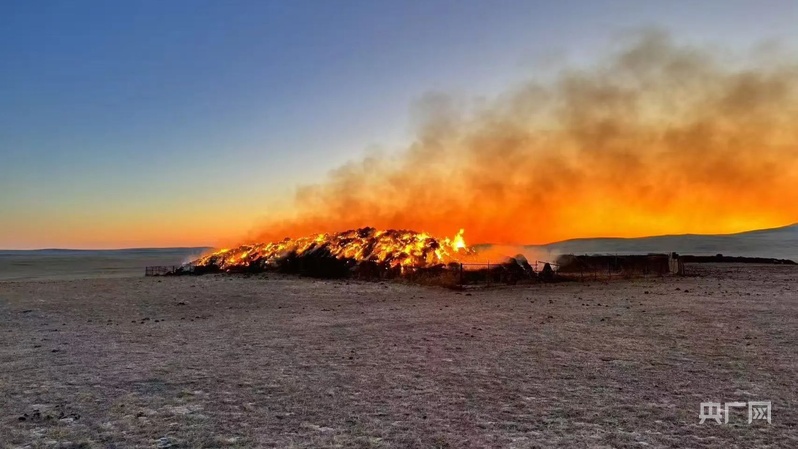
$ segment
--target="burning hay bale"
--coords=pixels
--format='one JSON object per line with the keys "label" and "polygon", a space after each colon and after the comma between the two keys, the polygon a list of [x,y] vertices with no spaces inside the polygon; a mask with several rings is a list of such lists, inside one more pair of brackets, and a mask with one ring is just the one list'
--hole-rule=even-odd
{"label": "burning hay bale", "polygon": [[494,283],[515,284],[521,281],[535,280],[538,277],[532,267],[528,262],[525,256],[520,254],[513,257],[507,257],[500,263],[468,263],[464,265],[461,274],[461,283],[466,284],[489,284]]}
{"label": "burning hay bale", "polygon": [[535,279],[536,274],[524,255],[519,254],[514,257],[507,258],[500,266],[504,269],[503,280],[508,283],[514,283],[526,279]]}
{"label": "burning hay bale", "polygon": [[328,278],[355,276],[360,277],[391,277],[400,275],[410,270],[414,271],[442,267],[457,262],[460,258],[473,252],[463,243],[462,230],[453,238],[438,239],[427,234],[406,230],[379,230],[368,227],[331,234],[322,234],[277,242],[242,245],[233,249],[224,249],[205,256],[191,263],[194,273],[219,272],[249,272],[276,271]]}

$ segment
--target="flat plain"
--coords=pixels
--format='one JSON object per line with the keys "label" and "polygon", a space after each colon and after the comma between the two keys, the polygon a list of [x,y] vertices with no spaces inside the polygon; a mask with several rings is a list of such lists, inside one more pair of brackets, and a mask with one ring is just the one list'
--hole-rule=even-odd
{"label": "flat plain", "polygon": [[[798,447],[798,268],[789,266],[707,265],[688,267],[690,276],[484,287],[458,291],[393,282],[328,281],[271,275],[67,280],[0,282],[0,447],[61,448],[363,447],[408,448],[514,447]],[[772,401],[772,423],[748,420],[746,408],[733,408],[728,424],[698,423],[701,402]]]}

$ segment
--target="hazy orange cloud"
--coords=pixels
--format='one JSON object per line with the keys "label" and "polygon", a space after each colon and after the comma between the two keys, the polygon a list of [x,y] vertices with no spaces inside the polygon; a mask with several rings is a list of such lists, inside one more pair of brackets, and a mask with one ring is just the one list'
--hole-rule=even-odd
{"label": "hazy orange cloud", "polygon": [[260,241],[367,226],[411,229],[449,236],[465,227],[467,242],[512,244],[543,243],[576,237],[633,236],[681,233],[726,233],[798,222],[798,79],[796,60],[782,60],[754,65],[723,63],[709,50],[675,45],[667,35],[651,31],[586,69],[564,68],[554,82],[530,82],[506,93],[490,104],[465,111],[444,95],[431,95],[424,99],[422,125],[414,142],[398,155],[366,158],[334,170],[324,182],[298,188],[293,211],[272,216],[249,238]]}

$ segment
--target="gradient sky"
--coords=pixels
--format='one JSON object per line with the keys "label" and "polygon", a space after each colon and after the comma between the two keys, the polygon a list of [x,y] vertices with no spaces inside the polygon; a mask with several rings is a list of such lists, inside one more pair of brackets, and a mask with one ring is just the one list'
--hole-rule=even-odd
{"label": "gradient sky", "polygon": [[530,76],[547,60],[587,61],[617,33],[654,25],[671,32],[677,40],[741,50],[771,39],[791,46],[798,41],[798,2],[790,1],[453,1],[284,1],[102,1],[21,1],[0,3],[0,248],[99,248],[214,245],[246,232],[271,211],[288,207],[296,185],[315,181],[331,169],[375,147],[389,151],[399,148],[413,137],[412,104],[429,91],[444,91],[475,97],[495,95]]}

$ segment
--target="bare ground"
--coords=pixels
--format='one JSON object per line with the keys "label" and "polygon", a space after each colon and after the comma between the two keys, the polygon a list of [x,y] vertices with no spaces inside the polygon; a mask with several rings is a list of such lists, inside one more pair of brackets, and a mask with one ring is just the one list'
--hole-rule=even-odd
{"label": "bare ground", "polygon": [[[0,283],[0,447],[183,447],[578,447],[798,447],[798,270],[792,266],[695,266],[702,276],[506,287],[461,292],[393,283],[359,283],[272,277],[142,278]],[[727,425],[698,421],[700,402],[772,400],[772,423],[747,424],[747,410],[737,409]]]}

